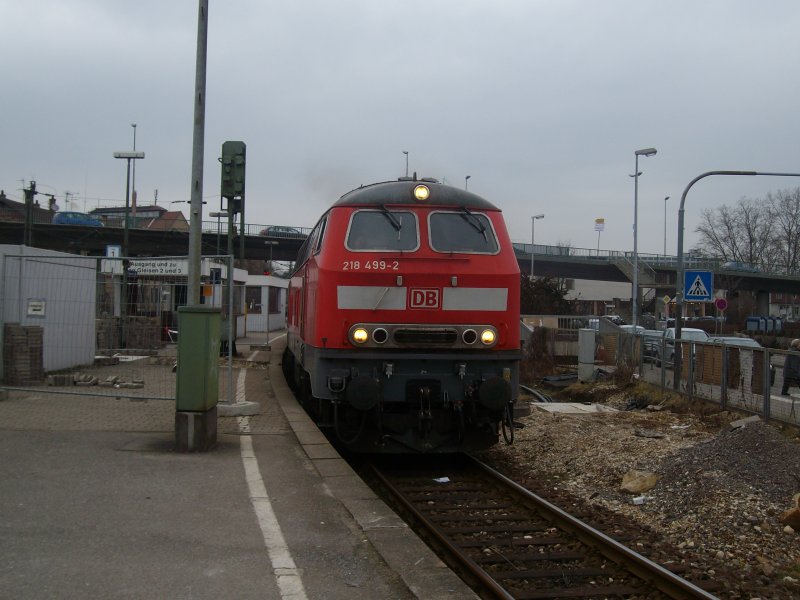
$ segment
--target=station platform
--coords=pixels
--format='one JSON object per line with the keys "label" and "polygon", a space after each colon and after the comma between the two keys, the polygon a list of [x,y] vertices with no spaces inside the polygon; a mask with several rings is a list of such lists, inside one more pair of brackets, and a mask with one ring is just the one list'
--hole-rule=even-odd
{"label": "station platform", "polygon": [[239,354],[253,361],[269,363],[265,369],[244,369],[244,397],[261,405],[258,415],[218,418],[218,445],[207,453],[179,453],[174,450],[174,402],[10,392],[0,406],[0,596],[18,599],[48,598],[301,599],[457,599],[478,597],[350,470],[296,402],[279,368],[286,337],[253,334],[236,342]]}

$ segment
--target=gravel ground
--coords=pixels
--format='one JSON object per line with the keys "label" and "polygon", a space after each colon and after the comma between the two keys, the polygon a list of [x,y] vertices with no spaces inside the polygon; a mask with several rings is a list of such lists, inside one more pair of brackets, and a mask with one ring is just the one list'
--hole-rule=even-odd
{"label": "gravel ground", "polygon": [[[607,384],[590,388],[570,388],[569,397],[594,400],[620,411],[585,415],[551,414],[534,407],[530,416],[519,419],[522,425],[512,446],[500,445],[484,454],[483,460],[563,507],[583,513],[583,518],[612,536],[640,540],[634,544],[640,552],[658,562],[675,564],[691,581],[710,583],[715,594],[724,599],[779,599],[800,598],[800,526],[787,526],[784,514],[795,506],[800,488],[800,438],[795,430],[784,431],[756,419],[737,426],[730,425],[748,415],[734,414],[700,402],[691,405],[678,398],[649,398],[653,392],[643,386],[616,387]],[[654,488],[630,493],[621,489],[623,476],[633,470],[655,474]]]}

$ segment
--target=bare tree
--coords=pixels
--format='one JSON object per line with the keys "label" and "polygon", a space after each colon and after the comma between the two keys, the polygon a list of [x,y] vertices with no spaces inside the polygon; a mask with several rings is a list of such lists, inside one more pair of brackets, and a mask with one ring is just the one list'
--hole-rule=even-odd
{"label": "bare tree", "polygon": [[800,267],[800,187],[792,190],[779,190],[776,194],[768,193],[766,199],[766,204],[772,228],[774,264],[779,265],[785,274],[796,273]]}
{"label": "bare tree", "polygon": [[737,261],[755,265],[771,264],[775,248],[772,232],[771,219],[767,206],[758,200],[741,198],[734,207],[724,205],[715,209],[706,209],[701,212],[701,220],[695,230],[701,236],[697,247],[708,255],[717,256],[727,261]]}

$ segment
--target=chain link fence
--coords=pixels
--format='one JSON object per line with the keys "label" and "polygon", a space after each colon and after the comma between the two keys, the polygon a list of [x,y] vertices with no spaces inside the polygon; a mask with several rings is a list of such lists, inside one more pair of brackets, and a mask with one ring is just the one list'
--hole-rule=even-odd
{"label": "chain link fence", "polygon": [[[784,365],[788,352],[754,345],[741,345],[693,341],[681,341],[671,342],[664,339],[649,341],[642,335],[622,332],[598,334],[596,344],[600,362],[631,367],[640,374],[642,379],[667,391],[678,391],[686,396],[718,403],[724,408],[736,409],[794,425],[800,425],[800,389],[795,382],[788,381],[788,391],[784,394]],[[680,380],[675,384],[675,360],[680,360]]]}
{"label": "chain link fence", "polygon": [[[25,255],[4,255],[0,267],[3,363],[2,380],[4,389],[20,389],[39,393],[95,395],[146,400],[174,400],[176,391],[175,369],[180,332],[178,308],[187,304],[188,262],[186,257],[129,258],[121,257],[83,257],[30,248]],[[219,380],[221,401],[235,401],[234,348],[241,316],[244,311],[245,284],[235,281],[232,256],[205,256],[201,261],[202,304],[221,307],[222,321]]]}

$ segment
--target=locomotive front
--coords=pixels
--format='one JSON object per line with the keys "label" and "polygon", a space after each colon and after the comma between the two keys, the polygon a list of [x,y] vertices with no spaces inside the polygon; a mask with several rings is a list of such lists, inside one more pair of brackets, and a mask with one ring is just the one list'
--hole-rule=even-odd
{"label": "locomotive front", "polygon": [[496,444],[502,423],[510,427],[518,383],[519,339],[519,268],[499,209],[477,195],[430,181],[401,180],[359,188],[342,197],[325,215],[308,240],[305,256],[290,285],[289,335],[288,346],[293,376],[305,391],[306,403],[320,425],[332,427],[340,441],[354,450],[372,452],[451,452],[480,449]]}

